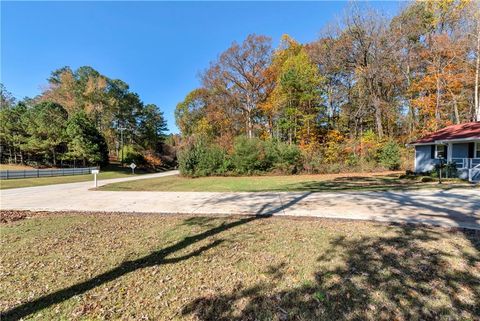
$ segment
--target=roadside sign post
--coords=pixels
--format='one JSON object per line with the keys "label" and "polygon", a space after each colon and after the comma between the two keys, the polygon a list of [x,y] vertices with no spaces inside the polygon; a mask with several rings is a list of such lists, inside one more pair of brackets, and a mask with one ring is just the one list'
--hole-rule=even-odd
{"label": "roadside sign post", "polygon": [[99,170],[97,169],[93,169],[95,170],[91,170],[91,172],[94,176],[94,187],[96,188],[98,187],[97,180],[97,174],[99,174]]}
{"label": "roadside sign post", "polygon": [[130,167],[132,170],[132,174],[134,174],[134,171],[136,167],[136,164],[132,162],[130,165]]}

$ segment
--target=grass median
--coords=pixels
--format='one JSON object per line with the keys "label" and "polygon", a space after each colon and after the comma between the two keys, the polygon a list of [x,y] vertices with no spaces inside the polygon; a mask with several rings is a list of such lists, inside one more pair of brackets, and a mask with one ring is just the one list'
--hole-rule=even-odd
{"label": "grass median", "polygon": [[0,260],[2,278],[0,309],[4,312],[2,320],[24,319],[29,320],[101,320],[105,319],[158,320],[421,320],[479,319],[480,234],[465,230],[453,231],[439,228],[316,219],[237,217],[202,217],[150,215],[58,213],[48,214],[26,213],[28,218],[0,225],[2,252]]}
{"label": "grass median", "polygon": [[118,183],[110,184],[100,187],[101,190],[118,191],[184,191],[219,192],[249,192],[272,191],[306,191],[317,192],[340,191],[363,191],[402,190],[426,188],[438,188],[471,187],[469,183],[456,179],[444,180],[443,184],[438,184],[435,180],[426,182],[419,177],[407,177],[403,178],[399,172],[377,173],[368,173],[331,174],[317,175],[262,176],[226,177],[212,177],[190,178],[178,176],[173,176]]}

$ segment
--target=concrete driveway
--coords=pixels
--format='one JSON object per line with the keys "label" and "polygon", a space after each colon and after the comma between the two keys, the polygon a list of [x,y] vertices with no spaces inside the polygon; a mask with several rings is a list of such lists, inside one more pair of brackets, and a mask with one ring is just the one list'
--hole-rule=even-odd
{"label": "concrete driveway", "polygon": [[[215,193],[209,192],[118,192],[89,190],[92,186],[92,182],[75,183],[3,190],[0,191],[1,209],[59,211],[71,210],[80,211],[103,211],[177,214],[236,214],[304,216],[397,222],[423,223],[451,227],[459,227],[480,229],[480,189],[460,189],[442,190],[430,189],[407,191],[369,192],[330,192],[326,193],[292,192]],[[99,181],[99,185],[117,182],[165,176],[178,174],[177,170],[163,173],[145,175],[138,177],[122,178]]]}

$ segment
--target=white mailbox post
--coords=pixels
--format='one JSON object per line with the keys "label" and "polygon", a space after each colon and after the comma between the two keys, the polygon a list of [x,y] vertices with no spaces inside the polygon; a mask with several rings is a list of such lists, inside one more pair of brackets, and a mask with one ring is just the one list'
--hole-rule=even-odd
{"label": "white mailbox post", "polygon": [[96,189],[97,185],[97,174],[99,174],[99,170],[97,169],[92,170],[91,172],[94,176],[94,186]]}

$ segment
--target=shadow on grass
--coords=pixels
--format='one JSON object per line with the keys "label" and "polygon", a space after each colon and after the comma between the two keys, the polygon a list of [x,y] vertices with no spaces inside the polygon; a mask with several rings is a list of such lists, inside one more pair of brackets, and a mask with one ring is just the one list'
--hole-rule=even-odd
{"label": "shadow on grass", "polygon": [[325,181],[308,181],[286,185],[286,186],[277,190],[298,191],[322,192],[335,191],[374,191],[403,190],[412,190],[424,188],[436,188],[449,189],[459,187],[470,187],[466,184],[445,184],[441,185],[436,183],[423,183],[419,181],[415,181],[403,179],[398,179],[398,177],[372,177],[352,176],[350,177],[341,177]]}
{"label": "shadow on grass", "polygon": [[79,295],[134,271],[145,268],[158,265],[174,264],[202,254],[204,252],[220,244],[226,240],[223,239],[215,240],[209,244],[181,257],[169,258],[167,257],[192,245],[201,241],[217,235],[223,232],[255,220],[268,218],[287,207],[296,203],[308,195],[306,194],[293,199],[281,207],[267,210],[271,204],[265,204],[257,211],[257,215],[242,218],[227,224],[223,223],[218,226],[213,227],[209,224],[210,219],[202,219],[194,218],[186,220],[185,224],[190,225],[197,225],[209,228],[205,231],[185,238],[177,243],[138,259],[124,262],[118,266],[106,272],[96,276],[88,280],[60,290],[28,302],[24,303],[5,312],[0,315],[0,320],[18,320],[51,306],[67,300],[77,295]]}
{"label": "shadow on grass", "polygon": [[115,268],[86,281],[44,296],[29,302],[20,305],[8,311],[1,315],[1,320],[17,320],[55,304],[65,301],[75,296],[86,292],[129,273],[148,267],[157,265],[174,264],[198,255],[222,243],[224,240],[216,240],[207,245],[196,250],[184,256],[169,259],[168,256],[198,242],[238,226],[263,217],[247,217],[227,224],[223,224],[193,236],[184,238],[183,240],[173,245],[150,254],[144,257],[131,261],[124,262]]}
{"label": "shadow on grass", "polygon": [[[471,254],[459,254],[468,266],[451,266],[452,253],[439,247],[432,246],[432,242],[441,242],[442,235],[431,229],[419,229],[409,226],[396,227],[393,236],[367,237],[356,239],[337,238],[332,241],[328,250],[322,253],[313,253],[324,268],[317,270],[314,275],[314,281],[302,283],[295,287],[278,289],[277,285],[287,267],[287,262],[269,267],[265,273],[270,276],[266,281],[228,293],[196,298],[183,307],[182,316],[193,316],[203,321],[218,320],[440,320],[478,320],[480,316],[480,306],[479,253]],[[480,234],[469,234],[472,241],[479,242]],[[333,266],[330,262],[340,258],[343,264]],[[428,247],[424,246],[426,242],[430,242]]]}

